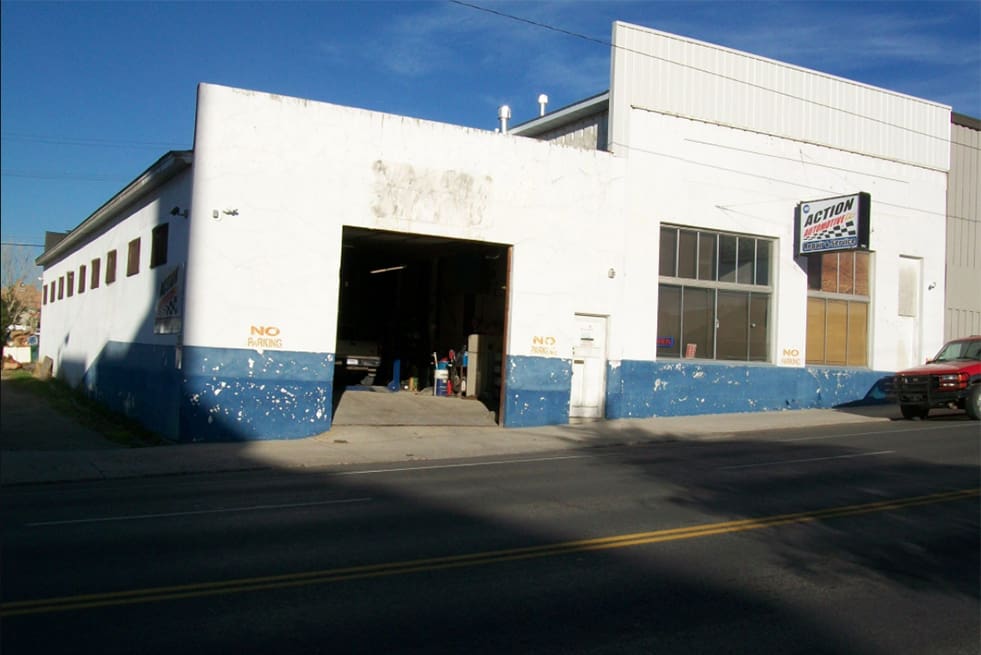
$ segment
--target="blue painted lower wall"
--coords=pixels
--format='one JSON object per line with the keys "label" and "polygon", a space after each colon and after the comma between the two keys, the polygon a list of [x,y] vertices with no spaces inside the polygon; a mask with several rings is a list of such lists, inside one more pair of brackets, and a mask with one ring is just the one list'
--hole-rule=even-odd
{"label": "blue painted lower wall", "polygon": [[[178,409],[180,401],[180,372],[175,368],[176,349],[174,345],[157,345],[117,342],[108,342],[82,376],[81,385],[88,396],[114,411],[136,420],[157,434],[175,441],[179,432]],[[62,366],[67,369],[72,367],[72,362],[63,362]]]}
{"label": "blue painted lower wall", "polygon": [[[301,438],[327,431],[331,426],[334,361],[333,354],[278,351],[183,347],[181,367],[177,368],[177,346],[110,342],[84,373],[79,370],[76,377],[89,396],[114,411],[136,420],[152,431],[168,439],[179,442],[230,441]],[[64,370],[81,369],[79,363],[63,362]]]}
{"label": "blue painted lower wall", "polygon": [[606,418],[638,418],[796,409],[829,408],[865,399],[882,400],[876,386],[885,378],[891,378],[891,373],[849,368],[819,367],[794,368],[773,366],[680,362],[625,361],[608,366]]}
{"label": "blue painted lower wall", "polygon": [[182,393],[180,412],[180,441],[230,441],[301,438],[327,431],[331,426],[334,359],[333,354],[271,350],[263,351],[220,348],[185,347],[183,352]]}
{"label": "blue painted lower wall", "polygon": [[[183,347],[181,370],[177,368],[176,347],[110,342],[81,378],[87,394],[111,409],[135,419],[162,436],[181,442],[235,441],[302,438],[325,432],[331,427],[334,362],[333,354],[194,347]],[[826,367],[790,368],[772,366],[684,362],[655,362],[627,360],[607,366],[606,418],[636,418],[832,407],[863,400],[882,400],[879,383],[892,377],[888,372]],[[510,356],[506,359],[504,427],[530,427],[568,423],[572,368],[572,360],[538,357]]]}
{"label": "blue painted lower wall", "polygon": [[506,427],[527,427],[568,423],[572,365],[571,360],[540,357],[506,356],[505,399],[502,424]]}

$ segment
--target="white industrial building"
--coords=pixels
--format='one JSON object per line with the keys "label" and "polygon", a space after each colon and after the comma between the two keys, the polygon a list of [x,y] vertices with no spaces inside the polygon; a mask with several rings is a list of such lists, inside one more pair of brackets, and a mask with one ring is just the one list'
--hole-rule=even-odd
{"label": "white industrial building", "polygon": [[662,32],[616,22],[609,92],[500,133],[207,84],[199,86],[193,151],[168,153],[38,259],[45,268],[41,355],[52,357],[57,375],[172,439],[187,441],[303,437],[328,430],[341,381],[334,369],[341,342],[377,343],[383,360],[378,379],[429,379],[431,355],[470,347],[471,392],[497,409],[502,426],[556,425],[577,417],[621,418],[835,406],[863,398],[882,378],[933,353],[944,340],[947,199],[951,149],[950,107]]}

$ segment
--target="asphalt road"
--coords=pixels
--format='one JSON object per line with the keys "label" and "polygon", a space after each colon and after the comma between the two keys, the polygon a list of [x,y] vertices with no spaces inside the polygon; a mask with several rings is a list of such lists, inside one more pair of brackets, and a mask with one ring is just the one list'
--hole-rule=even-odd
{"label": "asphalt road", "polygon": [[981,440],[978,423],[952,416],[947,419],[779,432],[715,441],[679,441],[491,460],[472,460],[316,472],[257,472],[5,488],[0,516],[3,525],[0,642],[3,653],[709,653],[978,653],[981,532],[978,488]]}

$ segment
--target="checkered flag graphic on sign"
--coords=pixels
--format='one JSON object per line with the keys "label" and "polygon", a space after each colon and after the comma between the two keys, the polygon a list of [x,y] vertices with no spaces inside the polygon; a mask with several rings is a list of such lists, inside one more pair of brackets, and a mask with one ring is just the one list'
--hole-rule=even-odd
{"label": "checkered flag graphic on sign", "polygon": [[840,224],[833,227],[813,234],[810,238],[816,241],[820,240],[833,239],[851,236],[855,236],[856,232],[854,219],[850,219],[843,224]]}
{"label": "checkered flag graphic on sign", "polygon": [[178,300],[176,294],[173,294],[160,308],[160,314],[163,316],[176,316],[178,312]]}

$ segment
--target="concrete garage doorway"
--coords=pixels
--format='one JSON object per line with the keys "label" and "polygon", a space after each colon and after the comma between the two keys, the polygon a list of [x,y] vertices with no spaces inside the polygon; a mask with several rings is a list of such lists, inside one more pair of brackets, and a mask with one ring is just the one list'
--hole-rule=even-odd
{"label": "concrete garage doorway", "polygon": [[506,245],[344,226],[339,284],[334,395],[334,425],[466,425],[495,424],[500,413],[509,275],[510,247]]}

